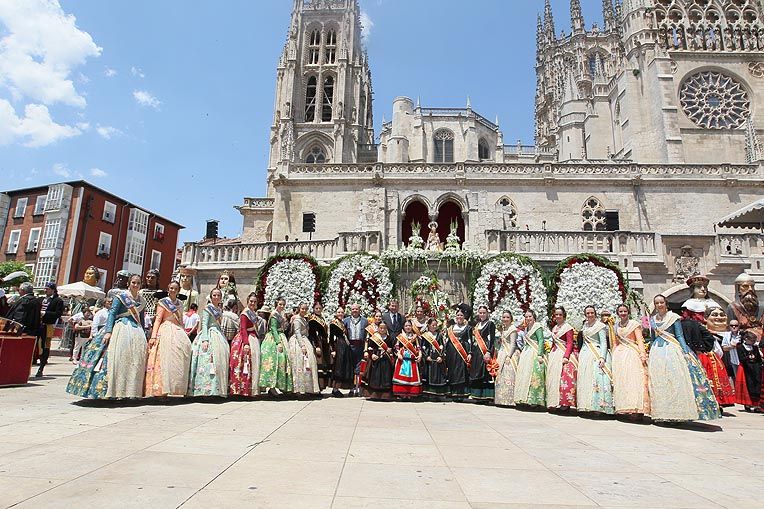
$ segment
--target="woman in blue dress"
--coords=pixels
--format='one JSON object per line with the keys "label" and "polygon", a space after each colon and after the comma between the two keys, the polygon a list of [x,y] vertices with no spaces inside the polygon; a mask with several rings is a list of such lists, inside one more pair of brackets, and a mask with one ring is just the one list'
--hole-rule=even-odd
{"label": "woman in blue dress", "polygon": [[215,396],[226,397],[228,392],[228,377],[230,348],[220,326],[222,314],[220,307],[222,292],[218,287],[210,292],[210,302],[202,311],[200,330],[192,345],[192,357],[188,396]]}
{"label": "woman in blue dress", "polygon": [[83,397],[96,399],[111,398],[138,398],[143,396],[143,383],[146,369],[147,341],[142,325],[145,302],[140,295],[141,277],[134,274],[130,279],[128,290],[118,290],[113,295],[113,301],[105,327],[87,344],[78,366],[72,374],[66,389],[69,393]]}

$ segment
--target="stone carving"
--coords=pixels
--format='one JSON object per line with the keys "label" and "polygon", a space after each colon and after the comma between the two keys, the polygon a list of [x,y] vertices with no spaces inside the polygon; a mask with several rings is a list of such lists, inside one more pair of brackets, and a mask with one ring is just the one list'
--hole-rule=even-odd
{"label": "stone carving", "polygon": [[694,255],[692,247],[686,244],[685,246],[681,247],[679,256],[675,257],[675,272],[673,281],[677,283],[682,283],[687,281],[687,279],[700,273],[699,269],[700,259],[699,257]]}
{"label": "stone carving", "polygon": [[764,78],[764,62],[757,61],[759,62],[748,62],[748,70],[751,75],[756,78]]}
{"label": "stone carving", "polygon": [[685,113],[695,124],[708,129],[728,129],[740,127],[750,114],[750,100],[747,92],[740,83],[730,76],[714,71],[705,71],[694,74],[685,80],[680,89],[680,103]]}

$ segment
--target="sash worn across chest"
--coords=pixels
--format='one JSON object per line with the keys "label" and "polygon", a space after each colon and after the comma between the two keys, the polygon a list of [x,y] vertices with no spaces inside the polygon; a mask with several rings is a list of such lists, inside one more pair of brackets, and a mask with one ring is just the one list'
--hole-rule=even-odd
{"label": "sash worn across chest", "polygon": [[482,354],[485,355],[489,351],[486,343],[480,331],[480,327],[475,327],[473,330],[473,335],[480,349]]}
{"label": "sash worn across chest", "polygon": [[448,333],[449,339],[457,352],[468,367],[470,367],[470,362],[467,361],[468,355],[465,349],[461,343],[456,336],[453,330],[453,327],[448,327]]}
{"label": "sash worn across chest", "polygon": [[428,331],[423,334],[422,333],[422,337],[432,346],[436,353],[440,356],[443,354],[442,350],[442,346],[439,344],[435,335]]}
{"label": "sash worn across chest", "polygon": [[206,309],[212,316],[218,324],[219,326],[221,321],[222,313],[218,308],[211,304],[206,305]]}
{"label": "sash worn across chest", "polygon": [[117,297],[127,309],[128,314],[124,314],[119,316],[130,316],[140,325],[142,326],[139,313],[136,307],[136,303],[127,292],[123,292],[117,295]]}
{"label": "sash worn across chest", "polygon": [[561,348],[565,348],[565,343],[562,338],[566,334],[573,329],[568,323],[563,323],[559,328],[555,327],[552,331],[552,335],[557,346]]}
{"label": "sash worn across chest", "polygon": [[401,333],[397,338],[406,349],[415,357],[419,356],[419,351],[409,338],[405,334]]}
{"label": "sash worn across chest", "polygon": [[[600,322],[599,322],[593,326],[583,330],[584,340],[587,345],[594,355],[598,362],[600,361],[607,362],[603,358],[599,351],[599,347],[594,340],[594,335],[598,334],[606,326]],[[613,378],[611,370],[605,365],[603,365],[602,370],[612,382]]]}
{"label": "sash worn across chest", "polygon": [[179,324],[182,324],[182,314],[179,302],[174,302],[168,297],[163,297],[159,302],[159,304],[172,314],[176,319]]}
{"label": "sash worn across chest", "polygon": [[370,335],[370,339],[382,350],[384,355],[387,357],[390,362],[394,364],[392,356],[388,353],[389,347],[385,341],[378,332]]}

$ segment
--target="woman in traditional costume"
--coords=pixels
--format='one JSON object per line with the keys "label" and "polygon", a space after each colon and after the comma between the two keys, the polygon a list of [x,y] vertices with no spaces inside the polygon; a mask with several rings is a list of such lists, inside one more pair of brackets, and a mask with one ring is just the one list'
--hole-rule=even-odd
{"label": "woman in traditional costume", "polygon": [[185,396],[188,388],[188,382],[192,353],[191,342],[183,329],[183,305],[179,297],[180,285],[177,281],[172,281],[168,287],[167,296],[159,299],[156,305],[156,313],[149,345],[144,392],[146,397]]}
{"label": "woman in traditional costume", "polygon": [[581,333],[583,339],[579,361],[579,367],[577,385],[577,403],[579,411],[609,414],[614,414],[612,384],[612,361],[608,346],[608,326],[598,319],[596,309],[592,306],[588,306],[584,309],[585,319]]}
{"label": "woman in traditional costume", "polygon": [[468,397],[467,386],[469,379],[469,364],[468,360],[472,333],[472,329],[467,322],[468,311],[466,306],[457,308],[454,325],[446,329],[445,353],[449,385],[449,396],[456,401],[460,401]]}
{"label": "woman in traditional costume", "polygon": [[615,413],[631,415],[637,417],[650,414],[649,387],[647,373],[647,355],[643,339],[641,323],[630,319],[628,306],[620,304],[616,311],[619,319],[615,325],[615,344],[612,355],[613,397]]}
{"label": "woman in traditional costume", "polygon": [[517,338],[518,334],[510,310],[505,310],[502,314],[502,325],[499,337],[499,348],[497,356],[498,372],[495,381],[495,393],[494,402],[496,406],[510,407],[515,405],[514,395],[516,375],[518,366],[517,343]]}
{"label": "woman in traditional costume", "polygon": [[209,296],[210,302],[202,311],[200,330],[192,345],[192,358],[188,392],[188,396],[213,396],[226,397],[228,393],[229,352],[229,345],[222,331],[220,323],[222,316],[220,305],[222,293],[218,287],[211,291]]}
{"label": "woman in traditional costume", "polygon": [[709,420],[719,418],[720,414],[718,405],[699,362],[686,343],[683,334],[679,315],[668,310],[665,296],[659,294],[654,299],[655,312],[650,319],[652,340],[648,363],[649,390],[651,401],[651,415],[654,421],[678,421]]}
{"label": "woman in traditional costume", "polygon": [[578,360],[577,343],[575,339],[575,331],[571,325],[566,322],[567,313],[564,307],[559,306],[554,309],[553,316],[554,325],[551,331],[553,340],[552,350],[548,355],[548,362],[546,374],[547,408],[554,410],[566,411],[576,407],[576,390],[578,366]]}
{"label": "woman in traditional costume", "polygon": [[739,361],[739,365],[736,377],[736,386],[735,390],[737,403],[744,406],[746,412],[758,411],[761,403],[762,381],[762,367],[763,365],[761,351],[754,332],[745,331],[741,334],[742,340],[736,345]]}
{"label": "woman in traditional costume", "polygon": [[145,303],[140,296],[141,276],[133,275],[129,280],[128,290],[115,290],[112,295],[113,301],[105,327],[87,344],[78,366],[72,374],[66,390],[72,394],[93,399],[116,398],[138,398],[142,396],[146,369],[147,346],[145,334],[142,326]]}
{"label": "woman in traditional costume", "polygon": [[481,304],[478,308],[478,322],[473,329],[468,358],[469,364],[469,389],[470,399],[480,402],[494,401],[494,384],[493,377],[495,373],[494,348],[496,341],[496,326],[489,318],[489,312],[487,306]]}
{"label": "woman in traditional costume", "polygon": [[229,394],[248,397],[259,395],[260,361],[260,345],[259,334],[264,329],[262,325],[263,319],[257,315],[257,295],[253,292],[247,296],[247,306],[240,315],[239,324],[239,332],[233,339],[231,343],[229,367]]}
{"label": "woman in traditional costume", "polygon": [[[414,334],[421,338],[422,334],[427,331],[427,323],[428,319],[424,309],[424,303],[418,300],[415,305],[413,317],[410,318],[412,325]],[[421,364],[420,375],[423,392],[427,386],[427,377],[428,373],[423,361]],[[420,348],[423,348],[423,341],[420,341]]]}
{"label": "woman in traditional costume", "polygon": [[519,360],[515,383],[515,403],[529,406],[546,407],[546,352],[544,342],[544,326],[538,322],[535,311],[529,310],[524,314],[526,330],[525,344]]}
{"label": "woman in traditional costume", "polygon": [[290,364],[291,366],[295,393],[299,395],[320,393],[318,378],[317,362],[314,348],[308,338],[308,322],[307,318],[308,306],[305,302],[298,305],[298,313],[292,317],[292,335],[289,340]]}
{"label": "woman in traditional costume", "polygon": [[355,374],[351,348],[344,322],[344,308],[339,306],[333,319],[329,327],[329,343],[331,351],[332,367],[331,365],[332,385],[332,395],[335,397],[342,397],[343,395],[340,389],[352,389]]}
{"label": "woman in traditional costume", "polygon": [[721,407],[729,407],[735,405],[735,393],[724,363],[722,359],[723,353],[721,345],[723,332],[727,329],[727,317],[725,312],[717,303],[712,301],[711,305],[707,306],[704,315],[705,325],[708,331],[715,340],[710,351],[697,353],[698,358],[706,373],[708,379],[717,401]]}
{"label": "woman in traditional costume", "polygon": [[292,372],[289,364],[288,343],[283,331],[283,321],[282,314],[285,302],[282,298],[276,301],[276,311],[272,313],[269,307],[262,308],[260,312],[268,317],[268,330],[261,345],[260,386],[260,392],[276,396],[286,393],[292,392],[293,388]]}
{"label": "woman in traditional costume", "polygon": [[313,312],[310,316],[308,322],[308,339],[314,349],[317,363],[317,370],[319,385],[319,389],[322,390],[331,384],[332,359],[331,354],[332,350],[329,343],[329,326],[324,318],[322,314],[323,309],[321,303],[316,301],[313,307]]}
{"label": "woman in traditional costume", "polygon": [[387,325],[382,321],[376,326],[376,330],[367,336],[364,358],[367,362],[364,377],[365,384],[363,390],[364,397],[373,400],[393,400],[392,382],[394,363],[394,357],[388,352],[392,347],[391,339],[388,334]]}
{"label": "woman in traditional costume", "polygon": [[396,397],[407,399],[417,397],[422,394],[422,384],[419,372],[419,363],[422,358],[422,352],[420,348],[418,335],[414,333],[413,326],[411,320],[405,320],[403,330],[397,339],[395,348],[397,357],[392,378],[393,384],[393,393]]}
{"label": "woman in traditional costume", "polygon": [[422,371],[427,373],[426,377],[427,383],[423,387],[423,393],[434,400],[442,400],[448,393],[448,381],[446,367],[445,348],[446,335],[438,332],[438,322],[436,318],[431,318],[427,321],[426,330],[421,336],[422,339],[421,344],[423,355]]}

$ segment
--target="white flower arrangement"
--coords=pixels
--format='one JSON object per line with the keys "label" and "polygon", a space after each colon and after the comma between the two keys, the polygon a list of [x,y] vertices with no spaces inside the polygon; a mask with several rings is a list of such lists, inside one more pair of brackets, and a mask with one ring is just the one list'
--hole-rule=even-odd
{"label": "white flower arrangement", "polygon": [[537,267],[518,258],[500,257],[489,262],[483,267],[475,285],[473,297],[473,304],[475,309],[482,305],[487,305],[491,313],[491,319],[498,323],[504,311],[509,310],[516,322],[522,319],[525,309],[532,309],[537,315],[540,321],[547,315],[547,293],[542,276]]}
{"label": "white flower arrangement", "polygon": [[419,234],[421,227],[420,223],[416,222],[412,222],[412,234],[409,240],[408,248],[413,249],[422,249],[424,245],[424,240]]}
{"label": "white flower arrangement", "polygon": [[400,249],[388,249],[381,253],[380,257],[384,261],[397,269],[404,267],[411,267],[419,265],[426,265],[429,260],[444,262],[449,266],[453,265],[464,268],[469,265],[481,263],[490,256],[478,249],[472,248],[465,244],[458,250],[432,251],[427,251],[420,249],[412,249],[408,247]]}
{"label": "white flower arrangement", "polygon": [[[345,305],[360,304],[362,315],[370,316],[376,308],[380,308],[390,300],[393,287],[390,270],[379,258],[364,254],[357,254],[344,259],[335,267],[330,275],[324,298],[324,311],[327,316],[334,316],[341,300],[345,300]],[[350,314],[348,309],[345,314]]]}
{"label": "white flower arrangement", "polygon": [[461,240],[457,233],[458,224],[454,220],[450,225],[450,231],[448,236],[446,240],[445,251],[453,252],[454,251],[459,251],[461,248],[460,242]]}
{"label": "white flower arrangement", "polygon": [[575,263],[561,272],[555,306],[563,306],[566,310],[569,323],[579,331],[584,321],[584,308],[589,305],[594,305],[598,313],[603,309],[607,309],[614,313],[618,305],[624,301],[619,288],[619,280],[617,274],[611,269],[587,261]]}
{"label": "white flower arrangement", "polygon": [[312,268],[309,263],[301,259],[283,259],[272,265],[268,271],[267,276],[264,301],[271,307],[278,297],[283,297],[286,301],[286,307],[289,311],[303,302],[307,303],[310,309],[314,301],[314,294],[317,282]]}

